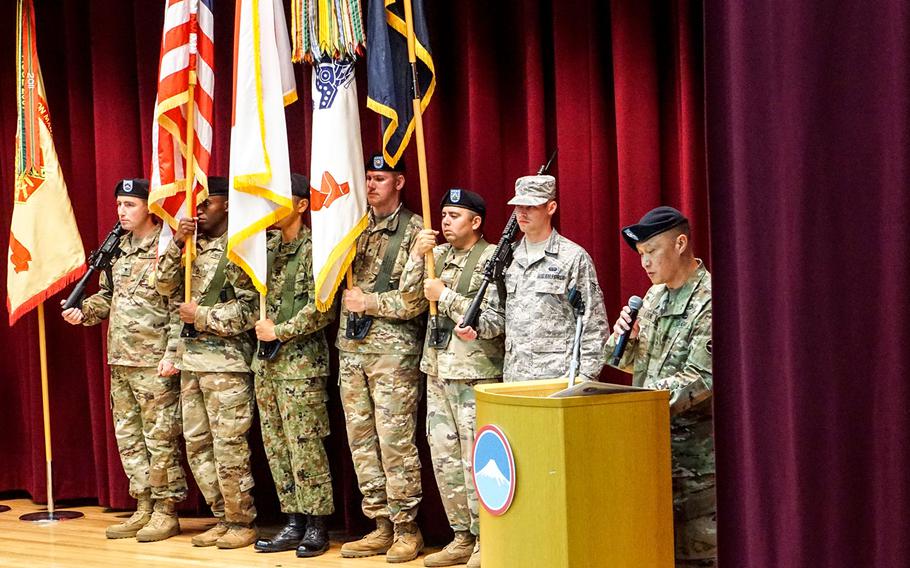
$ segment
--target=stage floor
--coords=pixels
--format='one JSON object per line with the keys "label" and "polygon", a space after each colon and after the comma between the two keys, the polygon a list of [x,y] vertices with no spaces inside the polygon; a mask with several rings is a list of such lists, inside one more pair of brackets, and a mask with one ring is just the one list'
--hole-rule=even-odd
{"label": "stage floor", "polygon": [[[236,550],[225,550],[193,547],[189,540],[213,524],[212,518],[180,518],[182,534],[164,541],[152,543],[138,543],[133,539],[108,540],[104,535],[104,527],[121,521],[130,514],[122,512],[105,512],[104,508],[96,506],[73,507],[67,510],[78,510],[86,515],[82,518],[49,524],[19,521],[19,515],[46,509],[26,499],[13,499],[0,502],[11,507],[10,511],[0,513],[0,566],[21,568],[62,567],[123,568],[210,567],[214,566],[247,567],[282,567],[305,566],[315,568],[366,568],[391,565],[385,562],[384,555],[361,559],[342,559],[340,555],[341,542],[333,541],[329,552],[317,558],[298,559],[293,552],[266,554],[256,553],[252,547]],[[423,554],[414,561],[397,566],[423,566]],[[425,549],[424,554],[431,552],[438,549]]]}

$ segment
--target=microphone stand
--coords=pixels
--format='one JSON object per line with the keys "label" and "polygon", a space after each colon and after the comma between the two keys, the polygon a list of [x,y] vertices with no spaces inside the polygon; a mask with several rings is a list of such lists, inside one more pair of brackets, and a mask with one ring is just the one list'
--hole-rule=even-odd
{"label": "microphone stand", "polygon": [[576,288],[572,288],[568,294],[570,303],[576,316],[576,328],[573,346],[572,357],[569,372],[569,380],[568,387],[575,386],[578,369],[580,364],[580,358],[581,338],[583,327],[583,322],[582,318],[585,312],[585,304],[581,295]]}

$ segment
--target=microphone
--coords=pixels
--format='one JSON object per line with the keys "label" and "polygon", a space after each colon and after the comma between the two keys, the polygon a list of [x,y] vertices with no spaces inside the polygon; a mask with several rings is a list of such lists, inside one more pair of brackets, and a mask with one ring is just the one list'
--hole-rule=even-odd
{"label": "microphone", "polygon": [[630,330],[620,335],[612,354],[612,358],[610,364],[614,366],[618,365],[622,357],[632,329],[637,318],[639,310],[642,306],[643,302],[642,298],[633,295],[628,302],[628,306],[630,309]]}

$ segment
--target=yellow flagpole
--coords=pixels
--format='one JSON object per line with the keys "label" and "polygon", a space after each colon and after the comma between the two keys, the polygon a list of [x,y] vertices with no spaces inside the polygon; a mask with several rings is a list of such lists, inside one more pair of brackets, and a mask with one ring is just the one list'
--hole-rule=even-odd
{"label": "yellow flagpole", "polygon": [[[428,179],[422,115],[418,85],[416,61],[415,36],[411,0],[404,0],[404,11],[407,33],[408,60],[411,65],[414,96],[412,102],[415,122],[416,145],[418,156],[418,164],[420,180],[422,215],[425,229],[432,229],[429,200]],[[435,258],[431,249],[426,255],[425,264],[428,276],[435,279]],[[430,317],[435,319],[437,315],[437,304],[434,300],[429,303]]]}
{"label": "yellow flagpole", "polygon": [[46,335],[44,305],[42,301],[38,306],[39,342],[39,355],[41,379],[42,406],[46,467],[47,512],[41,512],[31,513],[20,516],[20,520],[41,522],[65,520],[82,517],[83,513],[76,511],[56,511],[53,493],[53,478],[51,432],[47,362]]}
{"label": "yellow flagpole", "polygon": [[[189,75],[187,110],[186,116],[187,124],[186,144],[187,152],[185,176],[185,195],[186,217],[191,218],[195,217],[196,204],[194,198],[193,189],[195,185],[194,131],[195,109],[194,93],[197,81],[196,72],[191,69]],[[187,239],[185,251],[185,303],[192,302],[191,280],[192,274],[192,263],[195,256],[195,234],[193,239]]]}
{"label": "yellow flagpole", "polygon": [[46,341],[46,333],[43,301],[38,306],[39,336],[39,351],[42,395],[42,407],[44,427],[45,454],[46,460],[46,475],[48,506],[48,513],[52,516],[54,512],[54,507],[52,473],[52,461],[51,430],[49,404]]}

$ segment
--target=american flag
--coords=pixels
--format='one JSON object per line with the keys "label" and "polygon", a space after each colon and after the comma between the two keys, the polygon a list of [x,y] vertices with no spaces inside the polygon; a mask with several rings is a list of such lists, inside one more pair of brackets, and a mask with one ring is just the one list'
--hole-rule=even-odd
{"label": "american flag", "polygon": [[149,209],[167,222],[162,234],[159,251],[163,251],[170,241],[172,233],[180,219],[185,216],[185,196],[187,144],[187,119],[189,95],[190,73],[195,73],[198,82],[194,92],[194,127],[193,154],[195,162],[193,192],[197,203],[207,196],[207,176],[212,147],[213,131],[214,52],[212,0],[166,0],[158,83],[158,92],[155,106],[153,128],[153,152],[150,180]]}

